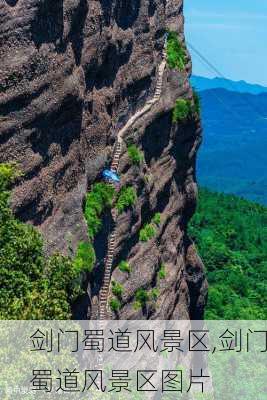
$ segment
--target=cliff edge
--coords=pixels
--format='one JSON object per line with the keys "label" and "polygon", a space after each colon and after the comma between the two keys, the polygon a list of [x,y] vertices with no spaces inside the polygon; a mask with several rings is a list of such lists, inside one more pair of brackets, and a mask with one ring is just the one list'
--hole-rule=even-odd
{"label": "cliff edge", "polygon": [[[187,234],[187,223],[195,211],[197,192],[195,169],[196,155],[201,139],[201,123],[196,113],[182,121],[174,122],[172,115],[176,99],[192,102],[194,96],[188,80],[191,73],[191,60],[187,52],[185,68],[181,71],[169,68],[167,62],[161,73],[167,31],[176,32],[184,46],[184,30],[183,5],[181,0],[138,0],[134,1],[114,0],[5,0],[0,1],[0,92],[0,162],[16,161],[24,175],[13,189],[12,206],[19,219],[37,226],[45,238],[47,251],[75,252],[78,243],[89,239],[83,212],[85,197],[94,182],[100,181],[103,169],[113,164],[119,133],[123,130],[117,171],[121,179],[120,187],[129,186],[136,188],[137,198],[135,205],[116,216],[116,234],[112,238],[112,260],[105,303],[109,304],[116,291],[111,285],[122,288],[117,309],[107,306],[110,318],[134,319],[201,319],[203,315],[207,286],[201,261]],[[93,271],[86,278],[87,293],[74,308],[74,318],[94,318],[95,308],[100,306],[108,259],[111,248],[111,238],[114,221],[112,214],[103,216],[103,228],[93,241],[97,259]],[[160,213],[153,235],[148,241],[140,241],[140,231]],[[139,165],[132,163],[128,152],[130,144],[139,149],[144,158]],[[130,267],[130,271],[122,272],[117,266],[124,260]],[[130,119],[137,115],[137,119],[124,130]],[[145,113],[137,113],[149,105]]]}

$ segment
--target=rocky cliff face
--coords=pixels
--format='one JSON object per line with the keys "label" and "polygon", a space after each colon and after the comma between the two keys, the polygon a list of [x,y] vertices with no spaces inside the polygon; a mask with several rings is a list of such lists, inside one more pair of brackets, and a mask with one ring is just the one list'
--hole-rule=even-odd
{"label": "rocky cliff face", "polygon": [[[34,224],[44,235],[48,252],[74,250],[79,240],[87,240],[87,229],[83,215],[84,198],[92,183],[99,180],[102,168],[110,163],[117,133],[137,110],[154,94],[158,67],[161,60],[166,28],[179,32],[180,38],[184,41],[183,28],[182,1],[178,0],[41,0],[1,0],[0,5],[0,86],[1,90],[0,107],[1,120],[0,137],[0,161],[16,161],[25,174],[13,190],[12,204],[15,212],[22,220]],[[162,319],[202,318],[207,284],[203,274],[203,266],[186,232],[187,224],[195,209],[197,190],[195,179],[195,161],[201,135],[200,121],[195,119],[179,124],[171,124],[171,111],[177,98],[193,98],[188,79],[192,69],[189,55],[187,67],[183,73],[168,69],[164,72],[162,94],[159,102],[127,132],[123,146],[119,170],[123,184],[131,184],[137,189],[138,199],[136,206],[119,216],[112,278],[124,285],[122,308],[117,317]],[[75,309],[75,317],[91,316],[90,299],[99,293],[107,248],[109,216],[104,218],[104,229],[96,239],[95,246],[98,260],[94,271],[88,278],[88,296]],[[147,243],[141,243],[138,236],[140,228],[154,216],[155,212],[161,212],[161,223],[155,237]],[[157,288],[158,298],[141,309],[133,307],[135,292],[139,287],[149,290]],[[126,148],[126,142],[133,142],[144,152],[145,162],[140,168],[130,164]],[[115,268],[121,260],[126,260],[133,266],[130,278]],[[163,262],[166,270],[165,279],[158,279],[158,270]]]}

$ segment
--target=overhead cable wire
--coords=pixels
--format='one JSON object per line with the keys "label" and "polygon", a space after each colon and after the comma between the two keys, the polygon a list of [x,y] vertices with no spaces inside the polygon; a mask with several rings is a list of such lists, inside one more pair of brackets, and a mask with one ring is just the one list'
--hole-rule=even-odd
{"label": "overhead cable wire", "polygon": [[[213,96],[223,105],[226,110],[230,113],[237,119],[242,122],[243,122],[243,119],[239,114],[229,107],[229,104],[228,104],[221,99],[216,92],[217,91],[212,91]],[[208,62],[204,62],[204,61],[201,56],[200,59],[200,61],[206,68],[208,63],[209,67],[209,68],[213,73],[214,71],[214,70],[211,65],[213,65],[207,61]],[[215,69],[217,72],[216,68]],[[189,47],[191,47],[190,45]],[[219,71],[218,72],[219,74]]]}
{"label": "overhead cable wire", "polygon": [[[213,63],[208,60],[204,55],[189,42],[188,41],[186,42],[188,46],[199,58],[202,62],[204,64],[209,67],[209,69],[216,73],[218,76],[225,80],[227,80],[233,91],[236,92],[236,89],[232,83],[231,80],[227,79],[218,69],[217,67],[213,65]],[[263,115],[262,112],[255,108],[254,104],[250,103],[247,98],[241,97],[243,101],[247,105],[258,115],[260,119],[266,119],[266,115]]]}

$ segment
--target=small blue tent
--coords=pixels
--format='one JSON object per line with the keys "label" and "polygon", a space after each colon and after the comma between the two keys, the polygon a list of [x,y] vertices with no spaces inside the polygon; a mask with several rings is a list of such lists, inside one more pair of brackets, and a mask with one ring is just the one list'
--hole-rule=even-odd
{"label": "small blue tent", "polygon": [[107,180],[112,181],[116,183],[119,183],[120,182],[120,178],[116,172],[112,170],[105,169],[102,174],[102,177]]}

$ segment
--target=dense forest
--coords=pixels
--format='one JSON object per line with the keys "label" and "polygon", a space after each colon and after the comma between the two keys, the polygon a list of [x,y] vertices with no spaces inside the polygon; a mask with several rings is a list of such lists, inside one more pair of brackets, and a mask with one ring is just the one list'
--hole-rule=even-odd
{"label": "dense forest", "polygon": [[71,318],[71,304],[82,294],[81,285],[82,273],[86,273],[86,265],[83,261],[82,255],[78,254],[72,259],[61,255],[45,256],[44,243],[42,236],[35,228],[16,219],[10,208],[10,197],[12,184],[20,175],[14,164],[0,164],[0,319],[66,319]]}
{"label": "dense forest", "polygon": [[267,291],[267,208],[235,196],[215,193],[205,189],[200,189],[198,208],[189,228],[189,233],[196,245],[206,267],[209,285],[209,291],[208,304],[206,310],[206,319],[267,319],[267,313],[266,301]]}

